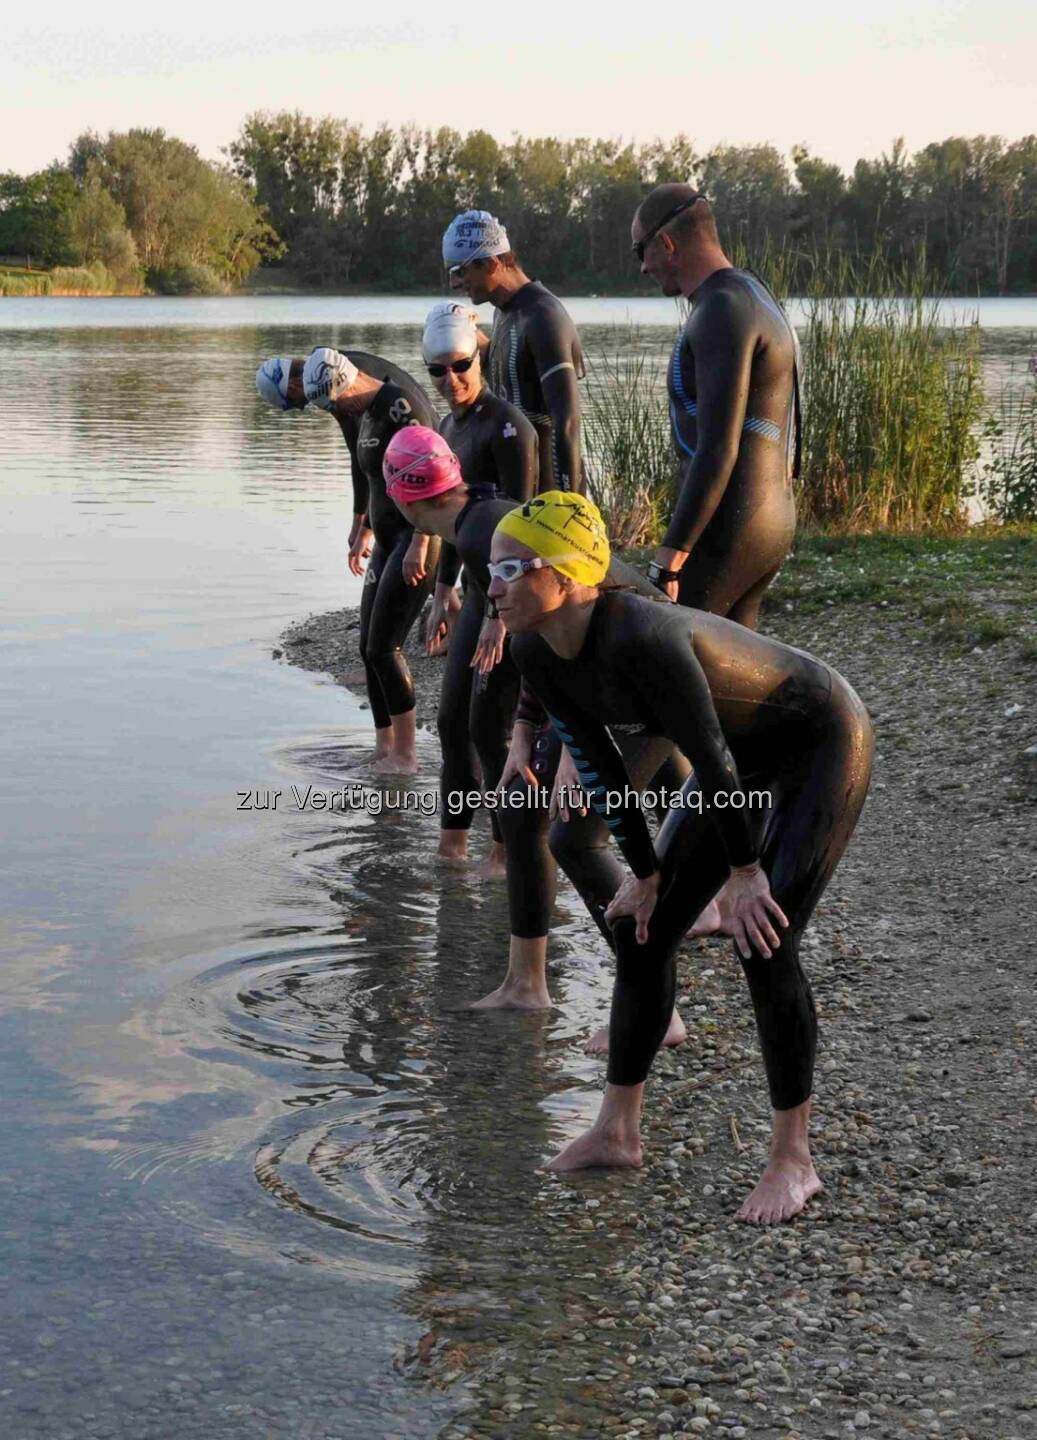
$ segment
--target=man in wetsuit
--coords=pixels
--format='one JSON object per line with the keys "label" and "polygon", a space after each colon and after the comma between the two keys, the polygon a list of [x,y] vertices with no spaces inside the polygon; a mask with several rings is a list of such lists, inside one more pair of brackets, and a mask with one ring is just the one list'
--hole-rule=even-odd
{"label": "man in wetsuit", "polygon": [[415,773],[417,768],[414,686],[401,648],[431,588],[438,558],[438,543],[416,534],[385,493],[381,462],[387,445],[396,432],[410,426],[435,424],[436,415],[423,387],[401,370],[399,382],[365,372],[338,351],[323,346],[313,351],[304,364],[303,383],[305,399],[334,415],[344,430],[355,423],[354,516],[349,562],[354,573],[362,572],[364,559],[370,555],[361,601],[360,644],[377,741],[372,767],[382,773]]}
{"label": "man in wetsuit", "polygon": [[[256,373],[256,386],[259,396],[275,409],[281,411],[302,411],[308,404],[303,385],[305,357],[270,357],[261,364]],[[399,366],[383,357],[361,350],[347,349],[340,352],[359,372],[405,387],[415,384],[412,377]],[[334,417],[338,423],[350,457],[351,475],[356,476],[359,471],[357,441],[361,416],[333,411]],[[363,573],[361,561],[370,551],[369,545],[364,554],[354,558],[352,548],[357,535],[364,526],[365,515],[361,512],[354,514],[348,541],[350,553],[349,567],[354,574]]]}
{"label": "man in wetsuit", "polygon": [[487,366],[489,386],[497,395],[521,409],[536,428],[539,443],[540,489],[585,490],[578,381],[584,373],[583,354],[576,328],[561,302],[540,283],[526,275],[510,246],[504,227],[487,211],[468,211],[456,216],[443,236],[443,259],[448,269],[452,288],[465,291],[475,305],[490,301],[497,310],[488,349]]}
{"label": "man in wetsuit", "polygon": [[656,281],[665,295],[687,297],[692,310],[676,342],[667,376],[672,432],[681,461],[677,503],[649,574],[671,598],[756,628],[761,598],[791,548],[796,523],[792,482],[798,467],[798,345],[795,332],[775,297],[756,276],[733,267],[721,248],[708,201],[688,184],[665,184],[654,189],[639,206],[630,231],[642,272]]}

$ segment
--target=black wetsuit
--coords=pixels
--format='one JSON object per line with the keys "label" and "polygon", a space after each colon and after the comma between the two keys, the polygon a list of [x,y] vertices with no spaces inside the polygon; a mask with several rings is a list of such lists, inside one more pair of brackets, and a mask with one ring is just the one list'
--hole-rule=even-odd
{"label": "black wetsuit", "polygon": [[682,465],[682,489],[661,545],[690,553],[680,573],[679,603],[721,614],[755,629],[762,596],[789,552],[796,527],[792,481],[798,442],[798,341],[782,308],[759,279],[740,269],[715,270],[694,292],[691,313],[675,345],[667,375],[672,433]]}
{"label": "black wetsuit", "polygon": [[491,390],[522,410],[535,427],[539,440],[540,491],[555,489],[585,491],[585,477],[581,452],[580,405],[577,380],[584,374],[583,353],[574,323],[560,301],[537,280],[531,280],[519,289],[508,302],[496,310],[490,341],[487,372]]}
{"label": "black wetsuit", "polygon": [[431,539],[426,561],[427,580],[415,586],[406,584],[401,565],[414,533],[386,492],[381,468],[385,449],[393,434],[408,425],[420,424],[436,428],[437,416],[428,397],[418,383],[404,373],[402,382],[386,380],[358,421],[352,453],[355,514],[364,513],[376,539],[365,577],[361,600],[360,648],[365,667],[368,693],[375,727],[382,730],[391,724],[391,717],[412,711],[415,705],[413,684],[401,648],[433,585],[438,558],[438,541]]}
{"label": "black wetsuit", "polygon": [[[575,759],[584,786],[635,875],[662,874],[646,945],[636,943],[634,922],[624,919],[614,925],[617,968],[610,1027],[609,1081],[623,1086],[643,1082],[670,1020],[675,996],[675,953],[689,926],[728,876],[730,866],[761,860],[774,897],[790,921],[772,958],[741,961],[749,983],[773,1107],[793,1109],[811,1094],[817,1028],[813,1000],[798,954],[800,935],[854,828],[867,792],[873,746],[872,726],[862,703],[844,679],[817,659],[717,616],[676,606],[647,603],[639,596],[606,592],[598,601],[582,648],[576,658],[564,661],[535,633],[513,637],[513,658]],[[677,744],[696,768],[682,793],[686,802],[699,787],[709,808],[672,808],[653,847],[644,816],[635,803],[606,807],[606,792],[625,792],[629,776],[614,740],[632,727]],[[580,891],[598,911],[617,889],[623,872],[603,841],[599,849],[585,851]],[[735,808],[722,802],[738,791],[770,791],[770,807]]]}
{"label": "black wetsuit", "polygon": [[[469,572],[462,610],[452,628],[437,717],[442,756],[440,817],[442,829],[470,829],[473,807],[457,803],[457,796],[478,790],[480,765],[484,789],[492,790],[498,782],[506,756],[514,710],[517,680],[507,654],[489,675],[477,675],[470,666],[487,610],[485,565],[495,524],[511,505],[496,508],[484,547],[481,526],[473,520],[469,533],[481,536],[469,553],[477,556],[477,574]],[[535,493],[537,473],[537,437],[532,425],[517,408],[485,389],[461,417],[448,416],[440,423],[440,432],[460,459],[462,474],[473,494],[458,521],[458,526],[472,518],[473,505],[498,498],[520,504]],[[443,544],[437,582],[454,585],[461,561],[455,546]],[[501,838],[495,815],[491,815],[495,837]]]}
{"label": "black wetsuit", "polygon": [[[519,938],[536,938],[547,935],[556,894],[556,858],[582,895],[585,850],[601,843],[598,819],[593,815],[550,823],[548,801],[562,753],[562,744],[536,697],[523,684],[516,714],[534,727],[530,767],[538,780],[537,791],[530,791],[525,781],[515,776],[509,784],[509,802],[497,812],[506,850],[510,933]],[[679,767],[675,782],[678,788],[688,770],[682,756],[674,756],[672,743],[655,736],[644,737],[639,726],[633,733],[616,735],[632,773],[646,786],[664,761],[672,759]],[[634,590],[655,604],[672,608],[643,575],[613,557],[605,583]],[[497,516],[477,540],[488,558]]]}

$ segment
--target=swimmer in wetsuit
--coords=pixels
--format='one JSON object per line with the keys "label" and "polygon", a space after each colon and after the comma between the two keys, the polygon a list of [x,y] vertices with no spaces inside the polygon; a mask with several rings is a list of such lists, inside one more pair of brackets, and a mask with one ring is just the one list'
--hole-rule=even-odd
{"label": "swimmer in wetsuit", "polygon": [[[640,1114],[645,1079],[673,1012],[676,952],[691,920],[726,878],[738,953],[751,995],[772,1104],[771,1158],[761,1179],[738,1213],[742,1220],[767,1224],[792,1218],[821,1187],[807,1141],[817,1027],[812,995],[798,955],[802,932],[854,829],[866,796],[873,750],[872,726],[862,703],[844,679],[819,660],[715,615],[600,587],[607,576],[608,542],[599,514],[582,496],[542,496],[550,507],[538,513],[537,500],[504,516],[493,539],[490,590],[512,639],[512,658],[576,760],[581,780],[633,873],[627,876],[603,847],[599,887],[615,892],[603,916],[614,932],[617,971],[611,1012],[608,1084],[599,1117],[590,1131],[563,1149],[550,1169],[641,1165]],[[633,726],[680,747],[696,769],[653,844],[615,738]],[[747,809],[748,789],[770,799]]]}
{"label": "swimmer in wetsuit", "polygon": [[672,432],[681,467],[677,503],[650,572],[669,596],[686,605],[711,611],[756,628],[762,596],[789,552],[795,531],[794,478],[799,437],[798,392],[798,341],[779,302],[756,276],[733,267],[720,246],[709,203],[689,185],[669,184],[657,187],[640,205],[630,230],[642,272],[657,281],[665,295],[688,297],[692,309],[675,345],[667,373]]}
{"label": "swimmer in wetsuit", "polygon": [[[308,404],[303,383],[305,357],[271,357],[261,364],[256,373],[256,386],[259,396],[275,409],[284,412],[304,410]],[[415,383],[405,370],[387,359],[361,350],[347,349],[340,352],[349,362],[366,375],[405,387]],[[362,415],[333,411],[349,453],[352,476],[356,476],[360,470],[356,444]],[[363,512],[354,513],[347,543],[350,551],[361,529],[365,528],[366,518]],[[362,574],[361,560],[370,554],[370,542],[367,547],[356,559],[350,554],[349,567],[354,574]]]}
{"label": "swimmer in wetsuit", "polygon": [[343,424],[355,423],[354,520],[349,553],[350,570],[363,574],[363,561],[370,555],[361,600],[360,645],[376,736],[373,768],[380,773],[415,773],[417,768],[414,686],[401,648],[431,589],[438,558],[438,545],[415,533],[385,494],[381,459],[390,440],[402,428],[435,423],[435,412],[423,388],[403,371],[398,382],[361,371],[340,352],[324,347],[314,350],[304,363],[303,386],[306,400],[331,413]]}
{"label": "swimmer in wetsuit", "polygon": [[[484,789],[495,789],[506,755],[514,706],[514,686],[505,693],[491,671],[503,659],[505,639],[502,623],[488,613],[484,587],[468,579],[464,601],[451,633],[437,719],[442,756],[439,857],[459,864],[466,859],[473,808],[448,803],[446,798],[478,791],[480,767]],[[534,493],[537,477],[537,437],[532,425],[518,409],[495,395],[484,386],[474,314],[453,301],[434,306],[427,319],[421,347],[432,382],[451,409],[440,425],[440,434],[459,462],[460,474],[473,500],[502,498],[521,503]],[[438,531],[444,537],[429,628],[430,642],[441,635],[447,624],[460,562],[451,537]],[[487,871],[503,873],[503,841],[495,815],[490,814],[494,833]]]}
{"label": "swimmer in wetsuit", "polygon": [[[520,681],[506,646],[473,699],[471,733],[476,738],[487,788],[500,781],[506,800],[495,813],[504,842],[510,921],[509,961],[505,981],[474,1008],[545,1009],[551,1006],[546,977],[547,938],[555,895],[555,857],[588,904],[609,942],[612,938],[601,918],[615,887],[594,890],[601,869],[596,852],[608,840],[608,831],[594,812],[560,809],[556,799],[566,784],[578,785],[575,772],[563,769],[564,748],[540,709],[533,719],[524,714],[521,729],[526,741],[511,736]],[[486,499],[462,484],[457,461],[439,436],[417,428],[393,440],[385,460],[387,489],[410,523],[456,547],[479,601],[488,602],[488,564],[495,528],[516,507],[514,501]],[[642,735],[638,727],[620,740],[631,774],[647,785],[673,747],[668,740]],[[609,579],[665,603],[645,578],[619,560],[610,560]],[[684,1039],[683,1027],[669,1044]]]}
{"label": "swimmer in wetsuit", "polygon": [[521,409],[536,428],[539,443],[540,489],[585,490],[578,381],[584,374],[583,353],[575,326],[561,302],[541,283],[527,276],[511,249],[504,227],[486,211],[468,211],[457,216],[443,236],[443,255],[452,288],[465,291],[476,305],[488,301],[497,309],[486,359],[489,386],[497,395]]}

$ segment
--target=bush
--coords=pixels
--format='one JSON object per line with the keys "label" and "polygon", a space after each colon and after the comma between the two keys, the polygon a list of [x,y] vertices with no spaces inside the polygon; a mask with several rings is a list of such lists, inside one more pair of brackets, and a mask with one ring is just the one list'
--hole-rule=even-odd
{"label": "bush", "polygon": [[163,270],[149,272],[149,282],[158,293],[173,296],[204,295],[220,295],[228,293],[229,287],[215,269],[205,264],[186,264]]}

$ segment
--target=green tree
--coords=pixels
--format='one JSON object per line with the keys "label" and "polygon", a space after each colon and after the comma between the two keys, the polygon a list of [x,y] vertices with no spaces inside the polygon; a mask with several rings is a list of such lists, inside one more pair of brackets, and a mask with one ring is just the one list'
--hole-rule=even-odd
{"label": "green tree", "polygon": [[135,288],[141,284],[142,273],[134,239],[126,223],[125,211],[104,188],[98,173],[89,173],[80,190],[72,213],[70,227],[71,240],[78,261],[88,265],[100,261],[122,287]]}
{"label": "green tree", "polygon": [[277,255],[280,244],[240,176],[202,159],[195,148],[157,129],[111,133],[101,145],[89,132],[73,145],[72,166],[89,165],[90,171],[124,212],[141,261],[151,279],[161,284],[161,278],[185,267],[202,267],[226,282],[238,282],[250,273],[265,255]]}
{"label": "green tree", "polygon": [[73,178],[63,166],[54,165],[23,178],[12,173],[0,176],[0,254],[24,258],[34,266],[43,267],[74,263],[77,257],[71,231],[72,217],[79,197]]}

